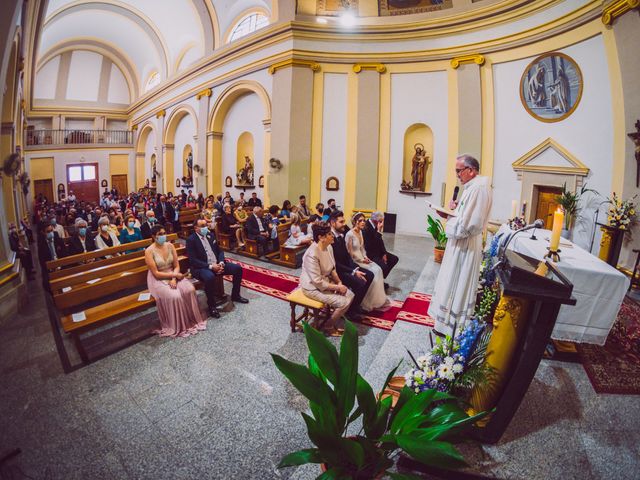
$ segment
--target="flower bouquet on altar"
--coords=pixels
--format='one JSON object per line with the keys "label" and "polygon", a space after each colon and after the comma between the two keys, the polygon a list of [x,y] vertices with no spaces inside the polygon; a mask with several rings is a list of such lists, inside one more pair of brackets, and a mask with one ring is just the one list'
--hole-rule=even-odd
{"label": "flower bouquet on altar", "polygon": [[454,337],[447,336],[443,339],[438,337],[435,344],[429,353],[416,359],[410,354],[415,366],[405,374],[405,385],[417,394],[423,391],[431,389],[452,394],[464,400],[469,398],[472,390],[477,385],[485,385],[493,374],[493,368],[486,364],[485,359],[491,333],[484,322],[474,319]]}
{"label": "flower bouquet on altar", "polygon": [[608,212],[608,220],[609,226],[623,230],[629,230],[636,220],[636,207],[635,202],[633,202],[637,195],[628,200],[621,200],[614,192],[608,202],[611,206]]}

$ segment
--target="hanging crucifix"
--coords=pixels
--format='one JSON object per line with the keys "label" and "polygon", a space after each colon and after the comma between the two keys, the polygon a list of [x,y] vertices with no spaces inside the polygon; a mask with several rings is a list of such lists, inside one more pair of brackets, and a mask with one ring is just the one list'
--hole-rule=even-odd
{"label": "hanging crucifix", "polygon": [[636,172],[636,187],[640,187],[640,119],[635,124],[636,132],[630,133],[628,135],[629,139],[630,137],[634,143],[635,147]]}

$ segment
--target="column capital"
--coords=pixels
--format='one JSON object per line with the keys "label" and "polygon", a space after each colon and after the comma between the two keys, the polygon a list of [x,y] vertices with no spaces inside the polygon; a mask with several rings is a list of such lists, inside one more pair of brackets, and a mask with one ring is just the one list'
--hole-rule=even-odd
{"label": "column capital", "polygon": [[320,71],[320,64],[316,62],[307,60],[295,59],[288,59],[274,64],[269,67],[269,73],[273,75],[276,71],[283,68],[292,67],[308,67],[314,72]]}
{"label": "column capital", "polygon": [[387,70],[386,66],[381,63],[355,63],[352,68],[354,73],[359,73],[365,70],[372,70],[376,71],[381,74],[386,72]]}
{"label": "column capital", "polygon": [[640,6],[640,0],[616,0],[605,6],[601,18],[603,24],[607,26],[611,26],[615,20],[615,19],[631,10],[636,8]]}
{"label": "column capital", "polygon": [[211,97],[212,95],[212,90],[211,88],[207,88],[201,91],[196,94],[196,99],[199,100],[204,97]]}
{"label": "column capital", "polygon": [[163,151],[172,150],[176,147],[175,146],[174,144],[164,144],[162,145]]}
{"label": "column capital", "polygon": [[453,58],[451,61],[451,65],[453,69],[457,69],[460,65],[468,63],[474,63],[480,66],[485,63],[485,57],[480,54],[468,54],[470,55],[465,55]]}
{"label": "column capital", "polygon": [[166,117],[166,111],[164,108],[156,113],[156,118]]}
{"label": "column capital", "polygon": [[131,128],[132,131],[137,131],[138,129],[138,125],[136,124],[137,125],[133,125]]}
{"label": "column capital", "polygon": [[217,138],[219,139],[223,137],[223,132],[212,131],[208,131],[210,132],[207,132],[207,137],[210,138]]}

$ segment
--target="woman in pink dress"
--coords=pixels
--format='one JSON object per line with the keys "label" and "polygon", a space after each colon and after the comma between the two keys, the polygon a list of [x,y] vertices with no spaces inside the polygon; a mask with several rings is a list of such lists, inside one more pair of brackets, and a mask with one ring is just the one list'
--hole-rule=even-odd
{"label": "woman in pink dress", "polygon": [[156,301],[161,329],[154,332],[162,336],[185,337],[206,329],[206,322],[203,318],[199,308],[194,286],[180,271],[177,252],[173,244],[166,242],[166,231],[161,225],[153,226],[151,233],[153,242],[145,251],[145,261],[149,270],[147,278],[149,291]]}

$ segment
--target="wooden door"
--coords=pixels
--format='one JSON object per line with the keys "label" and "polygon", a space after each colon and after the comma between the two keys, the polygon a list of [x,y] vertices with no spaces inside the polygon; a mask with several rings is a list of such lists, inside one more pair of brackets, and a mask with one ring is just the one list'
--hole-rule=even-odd
{"label": "wooden door", "polygon": [[542,219],[545,223],[544,228],[551,230],[553,223],[553,214],[559,206],[558,197],[561,195],[562,189],[557,187],[538,187],[538,200],[536,208],[536,213],[534,218]]}
{"label": "wooden door", "polygon": [[90,164],[84,163],[82,164],[71,164],[67,165],[67,197],[70,191],[73,191],[78,201],[82,201],[95,202],[99,201],[98,163],[92,163]]}
{"label": "wooden door", "polygon": [[111,188],[113,189],[115,188],[120,196],[126,195],[129,193],[128,186],[128,179],[126,174],[122,174],[118,175],[111,175]]}
{"label": "wooden door", "polygon": [[53,196],[53,179],[44,179],[42,180],[34,180],[34,198],[37,198],[38,195],[41,194],[51,203],[57,200]]}

